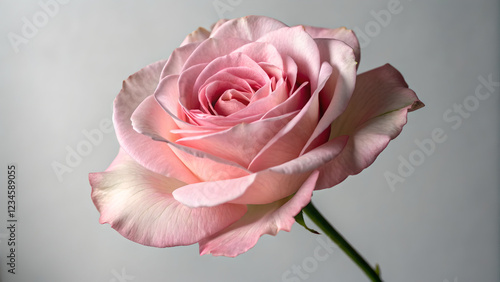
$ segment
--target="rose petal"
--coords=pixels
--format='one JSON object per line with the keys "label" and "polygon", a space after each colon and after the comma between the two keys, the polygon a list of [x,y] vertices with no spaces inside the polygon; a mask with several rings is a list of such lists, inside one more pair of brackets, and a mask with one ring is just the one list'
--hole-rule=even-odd
{"label": "rose petal", "polygon": [[[250,174],[248,170],[231,160],[226,160],[208,153],[184,146],[179,145],[176,143],[168,142],[174,152],[182,162],[184,164],[199,178],[203,181],[214,181],[226,179],[231,179],[246,176]],[[157,139],[160,141],[167,141],[163,139]]]}
{"label": "rose petal", "polygon": [[[304,145],[305,145],[318,123],[319,117],[319,90],[317,90],[312,95],[307,104],[301,110],[298,115],[295,116],[290,123],[286,124],[283,128],[259,153],[249,165],[250,171],[259,171],[269,167],[283,163],[298,157]],[[331,73],[332,69],[328,63],[324,62],[322,66],[318,80],[321,83],[318,89],[323,87]]]}
{"label": "rose petal", "polygon": [[[311,96],[310,89],[308,82],[304,82],[299,85],[295,85],[296,81],[295,81],[297,73],[297,67],[293,59],[287,56],[285,59],[287,67],[287,73],[286,82],[281,85],[282,91],[289,91],[289,95],[287,99],[283,102],[277,105],[266,113],[262,118],[263,119],[279,116],[285,113],[299,111],[304,108]],[[286,96],[286,93],[281,94]]]}
{"label": "rose petal", "polygon": [[360,47],[358,39],[353,31],[344,27],[337,28],[333,29],[316,27],[310,26],[304,26],[306,31],[314,38],[323,38],[334,39],[339,40],[344,42],[353,49],[358,67],[360,62]]}
{"label": "rose petal", "polygon": [[178,135],[171,133],[171,129],[177,129],[176,125],[171,117],[160,107],[158,103],[153,96],[149,96],[140,104],[134,112],[131,117],[132,126],[137,132],[145,135],[150,136],[152,132],[162,132],[162,136],[172,142],[174,142],[178,139]]}
{"label": "rose petal", "polygon": [[179,161],[179,165],[190,172],[195,178],[186,183],[192,183],[202,181],[208,181],[232,178],[244,176],[250,173],[243,167],[230,160],[225,160],[202,151],[175,143],[177,136],[170,131],[176,128],[174,120],[165,112],[159,106],[155,107],[155,100],[151,97],[146,100],[137,110],[132,117],[133,126],[136,131],[157,141],[157,143],[168,146],[174,154],[173,159]]}
{"label": "rose petal", "polygon": [[204,28],[202,27],[200,27],[194,31],[187,36],[181,44],[180,46],[183,46],[188,44],[202,41],[206,39],[210,36],[210,32]]}
{"label": "rose petal", "polygon": [[263,115],[261,113],[257,113],[243,117],[236,117],[232,114],[228,116],[216,116],[209,114],[204,113],[199,110],[190,110],[187,114],[192,123],[198,126],[203,129],[212,128],[216,128],[220,130],[226,129],[241,123],[250,123],[260,119]]}
{"label": "rose petal", "polygon": [[253,89],[251,84],[257,84],[251,77],[244,77],[244,75],[256,74],[252,70],[244,67],[238,67],[234,68],[228,68],[219,72],[206,80],[204,84],[198,92],[199,101],[202,111],[208,114],[229,116],[218,111],[215,108],[220,101],[225,101],[226,97],[230,102],[234,97],[245,106],[250,102],[250,98],[253,94]]}
{"label": "rose petal", "polygon": [[290,90],[290,95],[291,97],[292,93],[296,91],[296,86],[301,84],[308,83],[307,81],[301,82],[302,83],[297,82],[298,71],[298,67],[296,63],[293,58],[289,56],[285,56],[284,58],[284,62],[286,75],[287,82]]}
{"label": "rose petal", "polygon": [[258,121],[247,124],[242,123],[228,129],[207,135],[201,135],[190,137],[180,139],[176,141],[177,144],[196,149],[224,159],[233,161],[244,167],[248,167],[249,163],[255,156],[280,129],[294,117],[293,113],[278,117]]}
{"label": "rose petal", "polygon": [[332,123],[331,138],[342,135],[350,135],[347,146],[338,157],[320,169],[320,175],[316,189],[322,189],[331,187],[343,181],[347,176],[357,174],[370,165],[384,148],[388,145],[389,141],[398,135],[407,121],[407,113],[424,106],[418,99],[414,92],[408,88],[406,83],[400,73],[390,65],[386,65],[362,74],[358,76],[354,93],[348,106],[344,113]]}
{"label": "rose petal", "polygon": [[338,137],[302,156],[286,163],[244,177],[210,182],[198,183],[183,187],[177,190],[173,193],[175,199],[184,204],[191,207],[200,207],[215,206],[228,202],[240,204],[267,204],[283,198],[295,193],[312,171],[324,165],[335,158],[339,154],[346,144],[347,137]]}
{"label": "rose petal", "polygon": [[211,26],[211,34],[215,32],[221,25],[228,21],[228,19],[221,19],[216,22],[216,23]]}
{"label": "rose petal", "polygon": [[172,151],[166,144],[154,141],[150,138],[139,133],[134,130],[131,123],[131,118],[132,114],[143,100],[147,97],[153,94],[158,83],[161,70],[166,61],[160,61],[144,68],[129,77],[123,84],[123,88],[115,99],[113,120],[118,141],[121,147],[135,160],[142,166],[152,171],[169,177],[173,177],[185,182],[195,182],[197,179],[180,161]]}
{"label": "rose petal", "polygon": [[283,199],[267,205],[261,205],[249,206],[246,214],[237,222],[216,234],[199,241],[201,255],[207,254],[211,254],[215,256],[222,256],[234,257],[247,251],[255,245],[260,237],[265,234],[269,234],[274,236],[281,230],[289,232],[295,220],[294,218],[310,201],[312,193],[318,174],[314,171],[293,197]]}
{"label": "rose petal", "polygon": [[295,27],[286,27],[267,33],[256,41],[259,42],[266,42],[272,44],[284,58],[288,56],[292,58],[298,67],[297,75],[298,83],[300,84],[305,81],[309,81],[312,91],[316,90],[318,86],[318,79],[321,66],[319,51],[317,45],[311,36],[306,32],[302,26]]}
{"label": "rose petal", "polygon": [[[273,92],[271,85],[273,81],[270,81],[260,89],[255,92],[251,99],[250,104],[240,111],[232,114],[227,117],[238,119],[242,119],[248,116],[258,116],[260,120],[261,118],[269,113],[269,111],[285,102],[288,98],[288,90],[285,83],[280,83]],[[283,111],[279,114],[286,114],[292,111],[287,112]]]}
{"label": "rose petal", "polygon": [[[265,84],[269,78],[262,68],[248,56],[242,53],[233,53],[218,58],[209,63],[197,77],[196,81],[193,87],[193,92],[197,93],[203,84],[207,82],[210,78],[218,73],[222,72],[229,68],[234,70],[233,73],[239,77],[251,79],[257,83],[254,87],[259,87]],[[239,72],[238,68],[243,68]]]}
{"label": "rose petal", "polygon": [[189,57],[199,45],[201,43],[192,43],[175,49],[170,56],[162,71],[160,78],[162,79],[170,75],[179,75],[185,63]]}
{"label": "rose petal", "polygon": [[245,40],[237,38],[226,38],[222,39],[216,38],[210,38],[200,43],[197,48],[193,51],[185,63],[183,67],[182,72],[196,65],[201,64],[206,64],[212,61],[217,58],[228,54],[249,42]]}
{"label": "rose petal", "polygon": [[187,117],[186,117],[181,105],[179,101],[179,88],[178,90],[179,75],[170,75],[163,78],[159,83],[154,94],[156,100],[163,110],[164,110],[176,121],[177,125],[181,128],[190,127],[190,124],[186,124]]}
{"label": "rose petal", "polygon": [[220,38],[224,39],[229,38],[239,38],[250,41],[255,41],[264,35],[268,34],[269,32],[288,26],[283,23],[274,19],[268,17],[260,16],[248,16],[240,18],[233,19],[226,22],[221,25],[215,30],[211,33],[210,37],[215,38]]}
{"label": "rose petal", "polygon": [[[179,76],[178,83],[179,103],[187,115],[190,110],[200,108],[200,104],[197,93],[194,89],[194,85],[199,75],[205,68],[207,64],[198,64],[182,71],[181,75]],[[155,93],[156,97],[170,95],[170,93],[166,92],[159,93],[157,92]],[[157,99],[160,100],[160,98]]]}
{"label": "rose petal", "polygon": [[159,247],[167,247],[192,244],[228,226],[243,216],[247,209],[245,205],[226,204],[211,208],[189,208],[176,201],[171,194],[174,190],[186,184],[174,178],[170,178],[150,171],[141,166],[121,149],[118,155],[110,167],[105,172],[89,174],[89,178],[92,188],[92,200],[101,214],[100,223],[108,223],[122,235],[131,240],[145,245]]}
{"label": "rose petal", "polygon": [[264,42],[251,42],[233,51],[233,53],[243,53],[257,63],[264,63],[272,65],[282,70],[284,69],[283,59],[281,55],[277,49],[271,44]]}
{"label": "rose petal", "polygon": [[316,39],[322,60],[329,62],[332,67],[333,71],[325,85],[320,92],[320,104],[323,114],[321,118],[302,151],[302,153],[316,147],[325,141],[318,138],[345,109],[347,106],[355,86],[357,71],[356,63],[353,51],[351,48],[341,41],[330,39]]}

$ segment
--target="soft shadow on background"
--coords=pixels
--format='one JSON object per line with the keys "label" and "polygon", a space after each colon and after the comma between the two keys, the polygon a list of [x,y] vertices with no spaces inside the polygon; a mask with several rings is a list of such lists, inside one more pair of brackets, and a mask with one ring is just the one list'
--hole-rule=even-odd
{"label": "soft shadow on background", "polygon": [[[188,33],[200,26],[208,27],[221,17],[231,18],[254,14],[274,17],[289,25],[305,24],[332,28],[343,26],[356,30],[362,43],[360,73],[389,62],[401,71],[426,107],[409,115],[409,123],[371,167],[334,188],[315,193],[313,200],[321,211],[372,264],[380,263],[384,281],[433,282],[500,281],[499,212],[499,131],[500,87],[496,83],[482,87],[484,80],[499,81],[499,2],[490,0],[473,1],[413,1],[409,0],[343,1],[312,1],[284,0],[274,1],[226,0],[204,1],[94,1],[62,0],[48,13],[43,5],[51,0],[35,1],[0,1],[0,36],[0,92],[1,184],[0,203],[0,281],[6,281],[353,281],[368,281],[361,271],[337,248],[329,249],[328,258],[319,262],[313,252],[327,241],[324,236],[316,236],[295,225],[291,233],[281,232],[275,237],[264,235],[252,250],[234,259],[199,255],[197,245],[167,249],[150,248],[128,241],[108,226],[97,223],[99,215],[91,201],[87,173],[105,170],[119,150],[114,132],[107,125],[112,115],[112,103],[124,79],[147,64],[167,58]],[[17,164],[16,249],[16,275],[8,273],[7,257],[9,253],[7,222],[7,164]],[[92,145],[85,155],[68,159],[68,154],[84,143]],[[85,133],[100,131],[103,137],[91,143]],[[70,167],[69,171],[58,175],[52,167],[58,164]],[[23,26],[34,23],[38,26],[23,35]],[[490,94],[487,98],[477,99],[477,88]],[[15,44],[11,42],[12,33],[23,38]]]}

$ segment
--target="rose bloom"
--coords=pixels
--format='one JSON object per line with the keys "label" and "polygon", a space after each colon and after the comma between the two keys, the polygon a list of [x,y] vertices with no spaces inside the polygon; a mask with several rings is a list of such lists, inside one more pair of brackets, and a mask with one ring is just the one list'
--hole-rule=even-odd
{"label": "rose bloom", "polygon": [[200,253],[234,257],[252,248],[263,234],[275,235],[281,230],[290,231],[295,216],[310,202],[313,191],[331,187],[366,168],[400,131],[407,120],[407,113],[423,106],[396,69],[388,65],[357,75],[360,53],[358,41],[353,32],[345,28],[330,29],[307,26],[290,27],[274,19],[260,16],[250,16],[231,20],[219,20],[210,31],[200,28],[188,35],[179,48],[175,49],[168,60],[154,63],[142,69],[124,81],[123,88],[115,99],[113,120],[120,147],[118,155],[106,171],[89,175],[93,201],[100,213],[100,222],[109,224],[126,238],[144,245],[159,247],[199,244]]}

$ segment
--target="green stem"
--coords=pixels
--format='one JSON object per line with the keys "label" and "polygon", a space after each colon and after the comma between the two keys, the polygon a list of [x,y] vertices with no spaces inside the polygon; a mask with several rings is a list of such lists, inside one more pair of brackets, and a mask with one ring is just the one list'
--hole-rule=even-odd
{"label": "green stem", "polygon": [[376,282],[380,282],[382,281],[377,272],[379,272],[378,265],[377,266],[378,271],[374,270],[358,252],[344,239],[342,235],[337,232],[334,228],[322,215],[314,206],[311,201],[303,210],[312,221],[334,242],[355,262],[372,281]]}

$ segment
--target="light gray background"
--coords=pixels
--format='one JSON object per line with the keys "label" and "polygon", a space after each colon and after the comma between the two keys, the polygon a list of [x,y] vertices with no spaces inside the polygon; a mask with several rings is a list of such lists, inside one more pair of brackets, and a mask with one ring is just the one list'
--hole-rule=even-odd
{"label": "light gray background", "polygon": [[[167,58],[188,33],[200,26],[208,27],[219,18],[213,1],[92,1],[70,0],[25,44],[21,44],[17,54],[8,39],[10,31],[22,36],[23,16],[32,21],[35,14],[43,10],[37,1],[0,1],[0,92],[1,187],[0,202],[0,276],[2,281],[281,281],[283,273],[310,260],[319,244],[316,237],[295,224],[290,233],[280,232],[277,237],[265,236],[248,252],[234,259],[198,255],[198,245],[165,249],[145,247],[124,239],[107,225],[98,224],[98,213],[91,201],[87,173],[105,170],[117,153],[118,146],[114,133],[108,133],[76,167],[59,181],[51,166],[53,162],[65,163],[68,146],[73,149],[86,138],[81,131],[95,129],[103,119],[111,118],[113,101],[124,79],[147,64]],[[215,3],[235,4],[222,16],[231,18],[252,14],[272,16],[290,25],[303,24],[331,27],[345,26],[371,32],[370,40],[362,50],[360,73],[389,62],[399,69],[427,107],[409,115],[409,123],[369,169],[332,189],[315,193],[313,200],[321,211],[372,264],[380,263],[385,281],[426,281],[433,282],[500,281],[499,266],[499,87],[455,129],[443,119],[443,113],[473,94],[479,83],[478,76],[499,78],[499,2],[490,0],[472,1],[421,1],[401,0],[402,11],[391,16],[390,22],[373,30],[374,12],[387,9],[389,0],[365,1],[221,0]],[[17,249],[17,275],[8,275],[6,264],[6,166],[9,162],[18,164]],[[447,137],[403,183],[397,183],[392,190],[383,175],[388,172],[397,173],[400,157],[407,159],[418,148],[414,141],[429,138],[435,128],[441,128]],[[308,274],[308,281],[367,281],[366,276],[337,248],[326,260],[318,262],[316,269]],[[119,278],[124,272],[128,279]]]}

